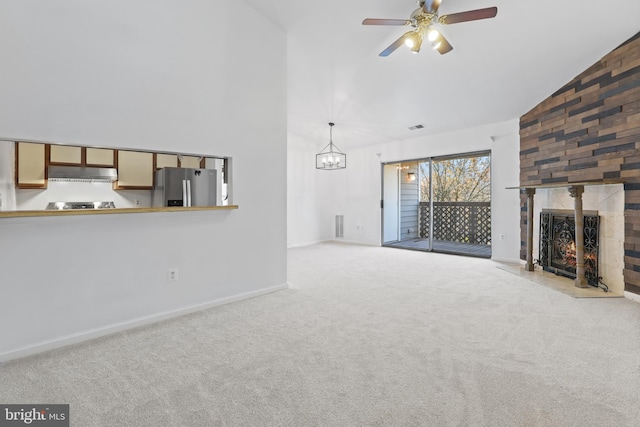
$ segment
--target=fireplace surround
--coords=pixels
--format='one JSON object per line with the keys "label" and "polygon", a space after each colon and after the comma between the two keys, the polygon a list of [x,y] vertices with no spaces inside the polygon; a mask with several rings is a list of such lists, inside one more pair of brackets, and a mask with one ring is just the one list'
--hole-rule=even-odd
{"label": "fireplace surround", "polygon": [[[612,294],[623,295],[625,288],[623,272],[624,266],[625,217],[624,213],[625,199],[623,184],[600,185],[586,186],[583,196],[584,209],[583,214],[587,216],[596,214],[599,218],[598,249],[598,274],[609,288]],[[535,194],[535,202],[533,208],[533,259],[538,260],[542,258],[540,251],[540,218],[542,213],[551,211],[562,212],[570,212],[573,216],[574,208],[574,200],[565,186],[558,188],[537,188]],[[559,277],[558,281],[566,281],[568,286],[572,286],[571,279]],[[585,238],[585,247],[589,245]]]}

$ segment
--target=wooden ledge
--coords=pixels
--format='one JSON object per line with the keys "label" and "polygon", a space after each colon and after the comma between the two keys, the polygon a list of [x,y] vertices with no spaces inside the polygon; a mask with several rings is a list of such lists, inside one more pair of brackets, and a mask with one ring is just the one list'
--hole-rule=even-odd
{"label": "wooden ledge", "polygon": [[238,209],[238,205],[230,205],[226,206],[209,206],[187,207],[159,207],[137,208],[94,209],[58,210],[35,210],[13,211],[4,211],[0,212],[0,218],[33,217],[58,216],[81,215],[127,214],[146,213],[181,212],[228,210],[233,210]]}

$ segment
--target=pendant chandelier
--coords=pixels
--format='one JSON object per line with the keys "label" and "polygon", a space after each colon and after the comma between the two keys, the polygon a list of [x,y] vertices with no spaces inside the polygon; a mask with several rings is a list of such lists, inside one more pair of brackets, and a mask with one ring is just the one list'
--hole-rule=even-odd
{"label": "pendant chandelier", "polygon": [[316,155],[316,169],[333,170],[346,168],[346,155],[333,144],[332,137],[332,130],[335,123],[329,123],[330,129],[330,143],[324,147],[321,152]]}

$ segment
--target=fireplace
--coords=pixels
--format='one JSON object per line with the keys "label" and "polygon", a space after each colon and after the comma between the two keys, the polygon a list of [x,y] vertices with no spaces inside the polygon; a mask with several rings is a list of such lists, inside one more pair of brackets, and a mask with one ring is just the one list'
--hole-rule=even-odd
{"label": "fireplace", "polygon": [[[565,210],[553,210],[543,209],[540,215],[539,246],[539,256],[538,263],[547,271],[570,278],[576,278],[575,217],[573,211]],[[599,227],[600,219],[597,212],[585,211],[583,231],[584,241],[584,254],[585,276],[589,285],[597,287],[601,286],[598,271]]]}
{"label": "fireplace", "polygon": [[[594,228],[597,233],[595,238],[583,235],[585,244],[589,246],[593,242],[597,249],[597,255],[592,257],[596,263],[596,272],[593,277],[602,277],[598,283],[605,282],[611,294],[623,295],[625,284],[623,273],[625,252],[624,244],[625,240],[625,193],[623,184],[586,185],[583,195],[583,220],[590,228]],[[541,228],[544,235],[548,227],[541,227],[542,214],[555,212],[566,217],[573,223],[575,208],[575,200],[565,186],[556,188],[536,188],[535,193],[535,202],[532,206],[531,219],[531,257],[532,267],[529,271],[533,271],[534,266],[543,267],[541,260],[545,259],[546,270],[555,274],[557,269],[549,263],[548,236],[546,245],[540,245]],[[589,225],[589,221],[585,221],[585,216],[597,216],[597,226]],[[575,276],[575,266],[569,265],[567,277]],[[562,276],[558,276],[557,282],[561,283],[566,281],[567,286],[571,286],[571,282]],[[558,272],[566,270],[558,267]],[[569,246],[569,253],[573,250]],[[547,271],[541,272],[548,275]]]}

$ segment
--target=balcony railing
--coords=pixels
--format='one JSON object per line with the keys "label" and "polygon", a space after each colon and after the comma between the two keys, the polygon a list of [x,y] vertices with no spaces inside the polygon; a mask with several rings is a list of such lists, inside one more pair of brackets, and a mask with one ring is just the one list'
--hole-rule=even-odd
{"label": "balcony railing", "polygon": [[[434,210],[433,239],[436,240],[487,245],[491,245],[491,219],[490,202],[433,202]],[[419,202],[419,238],[429,238],[429,202]]]}

